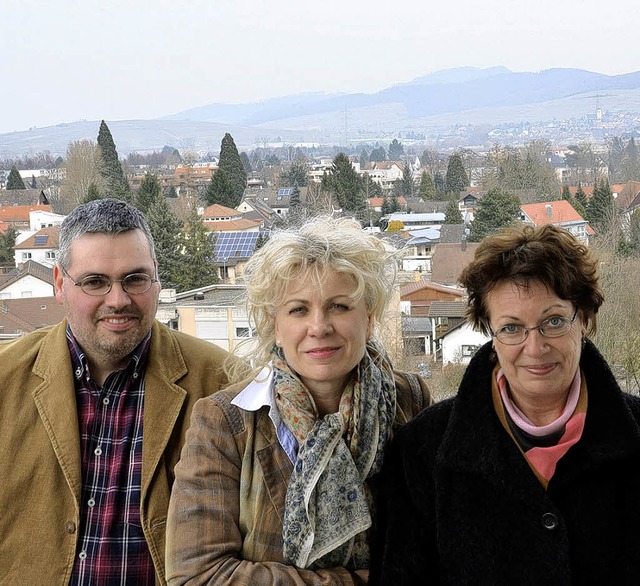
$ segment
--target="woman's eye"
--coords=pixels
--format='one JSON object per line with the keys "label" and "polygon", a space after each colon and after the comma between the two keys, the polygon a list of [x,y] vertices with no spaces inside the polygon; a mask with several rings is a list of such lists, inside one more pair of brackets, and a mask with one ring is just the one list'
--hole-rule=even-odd
{"label": "woman's eye", "polygon": [[295,307],[291,309],[290,308],[289,314],[291,315],[304,313],[305,309],[304,307]]}
{"label": "woman's eye", "polygon": [[333,304],[333,308],[339,311],[345,311],[349,309],[350,308],[346,305],[342,304],[335,303],[337,304]]}
{"label": "woman's eye", "polygon": [[502,331],[506,333],[511,334],[518,332],[520,330],[520,326],[514,324],[510,324],[501,328]]}

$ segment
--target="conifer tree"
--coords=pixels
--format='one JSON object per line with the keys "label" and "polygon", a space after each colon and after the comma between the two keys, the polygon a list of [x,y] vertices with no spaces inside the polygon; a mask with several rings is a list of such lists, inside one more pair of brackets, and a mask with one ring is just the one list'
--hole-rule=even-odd
{"label": "conifer tree", "polygon": [[578,183],[578,187],[575,196],[575,208],[585,220],[588,206],[588,201],[585,193],[580,183]]}
{"label": "conifer tree", "polygon": [[247,154],[244,151],[240,153],[240,157],[243,164],[244,169],[247,174],[251,173],[253,171],[251,163]]}
{"label": "conifer tree", "polygon": [[204,286],[218,283],[218,272],[213,263],[214,257],[214,243],[197,211],[195,204],[191,210],[184,230],[180,239],[181,257],[180,270],[175,273],[176,288],[181,291],[185,291]]}
{"label": "conifer tree", "polygon": [[380,146],[373,149],[370,154],[369,159],[372,162],[383,162],[387,160],[387,154],[384,147]]}
{"label": "conifer tree", "polygon": [[327,187],[335,194],[339,204],[344,211],[351,212],[362,212],[366,206],[362,180],[355,170],[348,156],[342,152],[337,154],[333,161],[331,172],[326,177],[325,187]]}
{"label": "conifer tree", "polygon": [[398,140],[394,138],[389,145],[388,152],[388,157],[390,161],[400,161],[404,154],[404,148],[402,144]]}
{"label": "conifer tree", "polygon": [[433,177],[434,184],[436,193],[436,199],[438,200],[442,198],[445,192],[445,181],[440,172],[436,172]]}
{"label": "conifer tree", "polygon": [[107,186],[107,196],[131,202],[131,195],[129,185],[123,171],[112,135],[106,123],[102,119],[98,135],[97,141],[102,157],[102,166],[100,171],[106,182]]}
{"label": "conifer tree", "polygon": [[220,168],[213,173],[211,179],[208,184],[204,195],[204,199],[207,205],[219,204],[233,209],[239,204],[236,201],[236,194],[230,178],[227,172]]}
{"label": "conifer tree", "polygon": [[445,191],[457,195],[467,187],[469,183],[469,180],[465,170],[461,156],[458,154],[453,154],[449,159],[445,179]]}
{"label": "conifer tree", "polygon": [[15,164],[11,169],[7,179],[6,188],[7,190],[26,189],[24,182]]}
{"label": "conifer tree", "polygon": [[2,233],[0,233],[0,263],[14,263],[14,248],[16,244],[17,232],[14,228],[10,226]]}
{"label": "conifer tree", "polygon": [[562,188],[562,194],[561,194],[563,199],[572,203],[573,197],[570,192],[568,184],[564,184]]}
{"label": "conifer tree", "polygon": [[446,209],[445,213],[445,217],[444,224],[463,224],[463,219],[459,209],[458,204],[456,200],[452,198],[449,202]]}
{"label": "conifer tree", "polygon": [[516,196],[497,188],[493,188],[487,192],[478,204],[478,208],[474,215],[474,219],[471,225],[471,232],[469,240],[473,242],[479,242],[486,236],[492,234],[500,229],[513,223],[519,219],[520,213],[520,202]]}
{"label": "conifer tree", "polygon": [[180,252],[182,229],[182,223],[174,214],[166,198],[162,195],[152,201],[146,213],[151,233],[153,237],[158,265],[158,276],[163,288],[176,288],[175,278],[181,269],[183,262]]}
{"label": "conifer tree", "polygon": [[101,199],[102,196],[97,185],[93,182],[91,182],[88,187],[87,192],[82,202],[83,203],[87,203],[91,201]]}
{"label": "conifer tree", "polygon": [[162,188],[158,179],[157,175],[153,174],[147,173],[143,178],[136,196],[136,207],[141,211],[146,214],[156,199],[163,198]]}
{"label": "conifer tree", "polygon": [[227,132],[222,139],[219,163],[219,171],[224,171],[231,186],[232,201],[229,202],[228,207],[235,208],[241,201],[246,187],[247,175],[242,161],[232,136]]}
{"label": "conifer tree", "polygon": [[592,227],[602,234],[606,233],[612,225],[615,213],[615,206],[611,188],[608,182],[604,178],[600,181],[596,180],[594,184],[593,194],[587,208],[587,218]]}
{"label": "conifer tree", "polygon": [[430,200],[434,200],[436,196],[436,189],[432,177],[426,170],[422,172],[421,177],[418,195],[422,199],[426,201]]}

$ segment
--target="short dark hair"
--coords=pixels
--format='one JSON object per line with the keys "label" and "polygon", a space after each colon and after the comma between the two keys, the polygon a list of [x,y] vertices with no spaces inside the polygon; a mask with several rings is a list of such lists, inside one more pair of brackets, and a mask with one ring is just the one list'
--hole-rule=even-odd
{"label": "short dark hair", "polygon": [[65,269],[69,268],[71,246],[75,240],[88,233],[117,234],[131,230],[140,229],[144,234],[149,244],[152,257],[155,261],[155,247],[149,226],[142,212],[123,201],[114,199],[98,199],[78,206],[65,218],[60,227],[59,246],[57,261],[59,265]]}
{"label": "short dark hair", "polygon": [[541,283],[563,300],[571,301],[582,313],[584,323],[589,333],[594,333],[596,328],[596,314],[604,299],[599,283],[597,263],[587,246],[581,243],[567,230],[553,225],[535,226],[520,224],[506,228],[482,240],[475,252],[474,260],[462,271],[458,281],[467,290],[468,300],[467,317],[476,329],[489,334],[488,324],[487,295],[499,283],[507,281],[526,288],[533,282]]}

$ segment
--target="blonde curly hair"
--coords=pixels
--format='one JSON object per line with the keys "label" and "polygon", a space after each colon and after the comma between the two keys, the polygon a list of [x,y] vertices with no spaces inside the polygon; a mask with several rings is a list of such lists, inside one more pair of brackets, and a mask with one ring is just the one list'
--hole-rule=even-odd
{"label": "blonde curly hair", "polygon": [[[268,364],[275,341],[275,312],[283,300],[290,282],[302,282],[308,277],[321,289],[325,271],[330,270],[351,276],[355,283],[354,301],[364,300],[369,313],[377,324],[382,320],[392,292],[396,276],[397,251],[375,236],[364,231],[356,220],[342,217],[318,216],[307,221],[299,227],[274,231],[267,242],[249,260],[244,273],[248,313],[252,325],[255,329],[255,337],[238,345],[238,352],[251,359],[253,374]],[[247,376],[247,369],[242,367],[237,360],[232,362],[228,372],[232,379]],[[245,351],[247,344],[251,347],[251,351]]]}

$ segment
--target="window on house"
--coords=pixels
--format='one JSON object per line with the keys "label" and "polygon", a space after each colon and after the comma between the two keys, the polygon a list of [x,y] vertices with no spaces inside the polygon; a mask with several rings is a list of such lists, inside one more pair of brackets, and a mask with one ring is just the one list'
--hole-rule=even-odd
{"label": "window on house", "polygon": [[23,252],[22,255],[22,260],[28,260],[32,258],[32,256],[31,252]]}
{"label": "window on house", "polygon": [[463,357],[471,357],[475,354],[479,347],[476,345],[462,345],[461,349]]}
{"label": "window on house", "polygon": [[44,258],[52,260],[56,258],[56,254],[55,251],[47,251]]}

